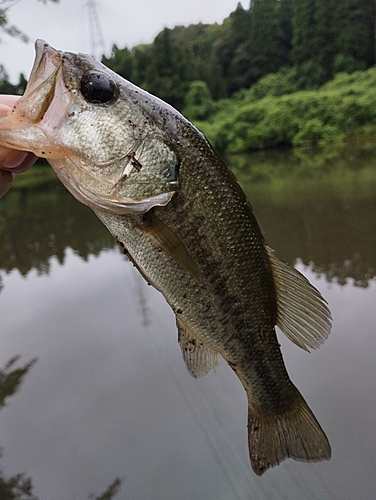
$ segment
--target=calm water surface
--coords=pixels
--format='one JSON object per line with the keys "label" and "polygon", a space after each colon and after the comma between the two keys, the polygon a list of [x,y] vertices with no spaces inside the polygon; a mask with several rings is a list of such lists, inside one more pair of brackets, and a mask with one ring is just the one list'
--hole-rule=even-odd
{"label": "calm water surface", "polygon": [[[178,345],[174,316],[160,294],[146,284],[112,242],[112,238],[90,210],[76,202],[57,182],[36,190],[12,190],[0,203],[0,383],[0,414],[1,476],[5,481],[24,472],[18,484],[30,477],[34,495],[40,500],[81,500],[100,497],[107,489],[108,498],[139,500],[278,500],[375,499],[376,484],[376,335],[375,312],[376,296],[376,154],[365,150],[336,161],[307,156],[298,162],[286,153],[233,159],[234,170],[251,201],[267,241],[279,255],[302,271],[328,300],[334,320],[333,332],[320,350],[307,354],[278,334],[289,374],[308,402],[329,437],[333,452],[332,461],[308,465],[289,460],[259,478],[253,474],[248,461],[246,396],[238,379],[222,360],[217,373],[196,381],[187,373]],[[0,500],[9,500],[10,494],[0,489]],[[310,163],[310,175],[300,166]],[[22,357],[7,367],[7,363],[17,355]]]}

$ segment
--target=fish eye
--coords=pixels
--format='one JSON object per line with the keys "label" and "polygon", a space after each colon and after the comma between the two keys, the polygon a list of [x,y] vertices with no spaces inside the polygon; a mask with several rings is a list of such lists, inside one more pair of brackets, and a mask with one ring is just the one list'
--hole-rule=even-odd
{"label": "fish eye", "polygon": [[95,104],[100,104],[107,103],[113,100],[115,96],[116,92],[116,87],[114,82],[106,75],[102,73],[96,72],[89,72],[84,74],[81,80],[81,92],[86,101]]}

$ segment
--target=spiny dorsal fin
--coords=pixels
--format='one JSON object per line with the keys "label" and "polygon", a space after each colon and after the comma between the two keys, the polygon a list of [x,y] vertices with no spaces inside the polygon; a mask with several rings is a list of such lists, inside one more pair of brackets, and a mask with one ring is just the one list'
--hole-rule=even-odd
{"label": "spiny dorsal fin", "polygon": [[278,316],[277,325],[288,338],[297,345],[305,350],[309,351],[309,348],[317,348],[323,343],[330,333],[331,325],[331,315],[325,300],[317,289],[299,272],[274,255],[274,251],[268,247],[267,248],[273,272],[276,287],[278,310]]}
{"label": "spiny dorsal fin", "polygon": [[178,316],[176,319],[178,330],[178,341],[181,348],[184,361],[189,372],[194,378],[200,378],[207,374],[212,368],[215,372],[219,362],[219,354],[203,343],[185,326]]}
{"label": "spiny dorsal fin", "polygon": [[188,250],[183,243],[172,230],[150,211],[145,214],[143,223],[138,227],[153,240],[158,246],[178,264],[189,272],[189,274],[199,281],[199,273],[197,265]]}

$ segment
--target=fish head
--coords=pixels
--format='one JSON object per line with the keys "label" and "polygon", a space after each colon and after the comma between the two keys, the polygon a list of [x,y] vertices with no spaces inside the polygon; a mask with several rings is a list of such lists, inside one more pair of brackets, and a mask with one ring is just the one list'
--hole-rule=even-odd
{"label": "fish head", "polygon": [[57,51],[40,39],[36,44],[36,56],[25,93],[8,114],[0,117],[0,144],[11,148],[28,151],[47,159],[62,182],[78,200],[91,207],[116,214],[143,213],[155,206],[165,206],[179,187],[178,171],[179,161],[168,132],[160,117],[164,112],[158,109],[162,102],[122,78],[88,55]]}

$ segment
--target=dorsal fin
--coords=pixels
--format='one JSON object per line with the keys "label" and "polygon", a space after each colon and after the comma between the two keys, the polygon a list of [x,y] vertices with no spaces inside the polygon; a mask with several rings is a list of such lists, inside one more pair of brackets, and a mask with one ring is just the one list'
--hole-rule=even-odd
{"label": "dorsal fin", "polygon": [[178,341],[181,348],[184,361],[189,372],[195,379],[200,378],[207,374],[212,368],[215,372],[219,362],[219,354],[198,339],[184,323],[177,316],[176,321],[178,329]]}
{"label": "dorsal fin", "polygon": [[274,251],[271,248],[267,247],[276,287],[278,310],[278,318],[277,325],[288,338],[297,345],[305,350],[309,351],[309,348],[317,348],[323,343],[330,333],[331,325],[331,315],[325,300],[317,289],[298,271],[274,255]]}

